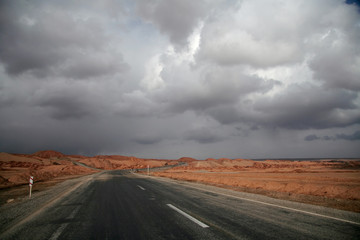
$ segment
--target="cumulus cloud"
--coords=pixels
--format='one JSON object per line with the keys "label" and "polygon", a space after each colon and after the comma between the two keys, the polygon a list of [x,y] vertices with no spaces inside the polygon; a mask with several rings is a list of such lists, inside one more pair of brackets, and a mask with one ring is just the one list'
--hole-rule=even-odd
{"label": "cumulus cloud", "polygon": [[248,107],[252,107],[253,113],[248,115],[248,120],[267,125],[288,128],[301,129],[314,128],[318,129],[336,127],[343,127],[359,123],[360,119],[360,115],[358,111],[358,107],[356,103],[358,95],[356,93],[340,90],[326,90],[311,84],[304,84],[300,85],[290,85],[286,90],[272,97],[260,97]]}
{"label": "cumulus cloud", "polygon": [[[200,34],[201,39],[198,50],[195,54],[197,68],[193,69],[190,61],[174,66],[170,61],[162,63],[161,73],[162,93],[157,95],[157,100],[168,103],[170,109],[175,112],[194,111],[211,116],[224,124],[240,122],[254,123],[265,126],[296,129],[344,127],[359,123],[357,82],[355,78],[359,76],[355,61],[342,61],[335,66],[327,64],[328,61],[335,63],[335,56],[322,59],[324,54],[334,51],[341,54],[346,58],[354,60],[358,55],[356,40],[359,31],[356,19],[357,14],[354,8],[338,3],[332,2],[328,4],[310,3],[312,4],[271,2],[260,18],[253,14],[260,3],[256,1],[246,1],[235,8],[222,8],[212,17],[206,19]],[[292,78],[298,78],[295,71],[281,81],[256,74],[264,68],[268,69],[274,66],[302,64],[309,72],[313,71],[315,78],[302,79],[298,82],[291,84]],[[351,33],[340,39],[329,39],[329,30]],[[330,15],[323,16],[319,13],[326,10]],[[334,16],[349,16],[345,20]],[[249,66],[252,70],[250,75],[246,70]],[[313,23],[320,15],[321,21]],[[290,18],[295,22],[283,21]],[[346,74],[342,69],[350,70]],[[334,49],[329,47],[335,44]],[[321,66],[317,66],[318,61]]]}
{"label": "cumulus cloud", "polygon": [[360,48],[357,42],[360,41],[360,35],[358,32],[358,26],[353,26],[354,30],[357,28],[357,32],[355,31],[354,36],[349,36],[338,30],[331,30],[326,34],[321,42],[322,45],[317,49],[315,57],[311,60],[310,65],[311,68],[314,72],[314,77],[324,82],[327,87],[334,88],[340,88],[359,91],[360,87],[359,74],[360,76],[360,60],[359,56],[360,52]]}
{"label": "cumulus cloud", "polygon": [[184,154],[202,158],[213,153],[218,156],[239,157],[243,153],[250,157],[294,156],[307,154],[317,156],[331,154],[354,156],[358,153],[356,143],[360,121],[360,46],[359,7],[350,1],[322,0],[317,1],[273,0],[216,1],[208,0],[195,1],[163,0],[139,1],[71,1],[51,2],[42,0],[33,2],[4,0],[0,4],[0,131],[0,151],[34,151],[46,148],[53,148],[69,153],[112,153],[154,157],[161,156],[170,157]]}
{"label": "cumulus cloud", "polygon": [[9,74],[16,75],[27,73],[33,74],[40,77],[59,75],[67,77],[80,78],[86,78],[90,76],[97,76],[105,74],[112,74],[123,71],[126,65],[123,61],[121,53],[113,54],[114,49],[108,48],[108,43],[111,41],[106,34],[106,28],[101,21],[94,16],[82,16],[75,9],[63,8],[55,4],[47,3],[38,8],[34,5],[21,1],[17,2],[9,1],[4,1],[2,9],[2,19],[0,27],[1,31],[0,38],[1,43],[0,48],[1,54],[0,58],[4,64],[6,70]]}
{"label": "cumulus cloud", "polygon": [[247,95],[254,92],[265,92],[273,87],[274,81],[265,81],[255,76],[249,76],[235,70],[227,70],[217,69],[215,70],[207,70],[203,73],[199,82],[195,84],[193,84],[191,88],[182,89],[177,86],[169,85],[169,88],[162,97],[170,100],[170,109],[177,112],[182,112],[188,110],[193,110],[202,112],[215,107],[223,105],[231,105],[236,104],[239,100],[244,98]]}
{"label": "cumulus cloud", "polygon": [[154,24],[160,31],[169,36],[171,42],[178,46],[183,46],[187,43],[187,39],[197,25],[210,9],[209,1],[199,0],[201,1],[181,0],[152,0],[144,2],[142,1],[137,1],[137,8],[140,15],[142,17],[146,20]]}
{"label": "cumulus cloud", "polygon": [[104,76],[110,76],[118,74],[128,70],[129,66],[125,63],[124,64],[122,56],[119,52],[118,54],[110,51],[106,53],[91,52],[87,53],[80,53],[73,58],[66,61],[62,67],[61,72],[65,77],[70,78],[79,79],[96,78]]}
{"label": "cumulus cloud", "polygon": [[[230,6],[224,11],[219,12],[215,17],[209,19],[202,32],[201,41],[201,47],[198,56],[199,60],[210,61],[222,65],[251,65],[257,67],[268,67],[283,64],[292,63],[301,59],[302,55],[300,40],[296,38],[296,30],[301,28],[302,23],[291,22],[291,24],[298,24],[296,28],[292,27],[286,19],[290,17],[296,21],[293,17],[299,14],[297,11],[298,4],[282,4],[278,2],[245,1],[237,8]],[[284,8],[280,11],[279,12],[279,8]],[[261,15],[261,18],[256,17]],[[255,11],[257,15],[253,14]]]}

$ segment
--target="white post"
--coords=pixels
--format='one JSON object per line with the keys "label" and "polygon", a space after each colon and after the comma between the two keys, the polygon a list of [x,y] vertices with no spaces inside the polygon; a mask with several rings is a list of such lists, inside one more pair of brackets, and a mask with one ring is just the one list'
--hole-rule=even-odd
{"label": "white post", "polygon": [[30,190],[29,193],[29,200],[31,197],[32,190],[33,180],[33,176],[30,176],[29,183]]}

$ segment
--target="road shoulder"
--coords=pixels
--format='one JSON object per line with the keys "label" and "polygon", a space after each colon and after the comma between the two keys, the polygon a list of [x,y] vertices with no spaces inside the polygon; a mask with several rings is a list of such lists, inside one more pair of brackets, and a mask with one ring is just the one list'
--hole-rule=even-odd
{"label": "road shoulder", "polygon": [[242,192],[232,190],[215,186],[205,184],[201,183],[190,182],[172,179],[161,177],[150,176],[141,174],[132,174],[136,177],[148,179],[158,181],[169,184],[181,185],[181,186],[190,188],[214,194],[217,194],[241,200],[254,202],[260,204],[266,205],[272,207],[281,208],[285,210],[290,211],[300,212],[311,215],[315,215],[340,221],[344,222],[348,222],[353,224],[360,225],[360,213],[353,212],[329,208],[321,206],[278,199],[272,198],[264,195]]}

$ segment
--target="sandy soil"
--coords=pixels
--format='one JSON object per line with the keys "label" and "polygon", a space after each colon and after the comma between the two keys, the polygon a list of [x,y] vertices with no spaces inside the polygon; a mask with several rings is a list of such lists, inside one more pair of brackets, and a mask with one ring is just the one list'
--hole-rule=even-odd
{"label": "sandy soil", "polygon": [[[45,190],[67,179],[74,178],[104,170],[125,169],[130,169],[154,167],[168,166],[179,163],[176,161],[168,160],[146,159],[141,159],[133,157],[121,156],[101,156],[89,157],[77,155],[65,155],[59,152],[53,151],[40,151],[33,154],[18,154],[0,153],[0,205],[20,201],[28,197],[29,192],[29,188],[28,184],[30,175],[34,177],[34,184],[32,190],[33,193]],[[76,165],[80,163],[85,165]]]}
{"label": "sandy soil", "polygon": [[[127,169],[141,169],[174,165],[186,161],[186,165],[180,166],[157,172],[150,173],[156,176],[165,177],[182,180],[200,182],[237,190],[267,195],[273,197],[315,204],[353,211],[360,212],[360,159],[355,160],[337,159],[327,159],[316,161],[303,161],[275,160],[257,161],[242,159],[216,159],[198,160],[191,158],[183,158],[176,160],[143,159],[134,157],[115,155],[108,156],[106,155],[91,157],[76,155],[66,155],[53,151],[42,151],[32,154],[18,154],[0,153],[0,204],[21,196],[25,197],[28,193],[28,186],[29,176],[34,176],[34,191],[41,191],[65,179],[93,173],[102,170]],[[79,162],[82,166],[77,165]]]}
{"label": "sandy soil", "polygon": [[236,190],[263,194],[274,197],[321,205],[336,208],[353,211],[360,212],[360,160],[333,160],[309,161],[299,161],[269,160],[260,162],[256,161],[239,159],[235,160],[225,159],[208,159],[205,161],[189,161],[187,166],[178,167],[161,172],[151,173],[156,176],[165,177],[181,180],[200,182],[230,188]]}
{"label": "sandy soil", "polygon": [[81,175],[90,174],[96,172],[95,170],[80,166],[75,165],[71,160],[65,157],[61,153],[53,152],[53,156],[51,156],[50,151],[44,151],[44,153],[39,152],[32,155],[20,155],[16,154],[0,153],[0,189],[5,188],[28,184],[30,176],[34,176],[34,183],[42,182],[65,176],[74,175]]}
{"label": "sandy soil", "polygon": [[105,156],[98,156],[90,158],[85,158],[78,161],[92,167],[97,168],[108,170],[121,169],[138,169],[147,168],[147,166],[151,167],[151,168],[155,167],[159,167],[171,165],[174,165],[178,163],[178,161],[170,160],[147,159],[142,159],[134,157],[122,156],[115,155],[111,156]]}
{"label": "sandy soil", "polygon": [[[29,188],[28,184],[23,184],[25,185],[18,185],[11,187],[4,188],[0,189],[0,206],[1,206],[7,203],[11,203],[21,201],[28,198],[29,194]],[[63,176],[50,179],[46,181],[42,181],[38,182],[37,181],[35,185],[33,185],[32,192],[34,194],[48,189],[59,183],[61,183],[65,181],[66,180],[76,178],[83,176],[84,175],[65,175],[67,176]]]}
{"label": "sandy soil", "polygon": [[[57,178],[67,176],[91,174],[97,171],[96,169],[101,170],[128,169],[137,169],[151,167],[157,167],[173,165],[178,163],[177,161],[169,160],[146,159],[142,159],[134,157],[120,156],[115,155],[111,156],[100,156],[90,157],[75,155],[65,155],[59,152],[53,151],[42,151],[32,154],[18,154],[0,153],[0,189],[5,188],[28,184],[29,176],[34,176],[35,183],[47,181]],[[76,163],[83,163],[85,166],[80,166]],[[86,166],[93,167],[92,168],[84,167]]]}

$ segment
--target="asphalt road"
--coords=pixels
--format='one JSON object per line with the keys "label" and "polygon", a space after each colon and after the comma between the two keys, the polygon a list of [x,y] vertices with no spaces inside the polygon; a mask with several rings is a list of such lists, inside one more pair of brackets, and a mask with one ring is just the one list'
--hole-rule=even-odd
{"label": "asphalt road", "polygon": [[351,213],[307,205],[269,199],[265,197],[249,194],[245,194],[197,184],[187,183],[141,176],[136,174],[130,174],[123,171],[112,171],[96,175],[93,180],[87,182],[69,194],[45,209],[29,217],[15,228],[2,235],[1,239],[101,239],[207,239],[354,239],[360,239],[360,214]]}

